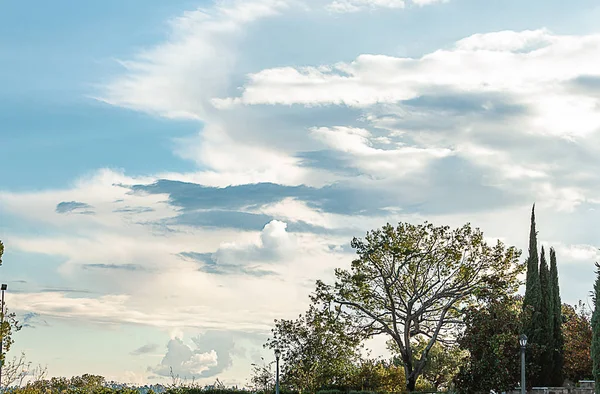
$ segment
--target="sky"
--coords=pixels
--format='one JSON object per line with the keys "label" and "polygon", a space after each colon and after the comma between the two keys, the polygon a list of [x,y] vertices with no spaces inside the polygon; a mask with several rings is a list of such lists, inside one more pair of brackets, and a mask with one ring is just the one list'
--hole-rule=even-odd
{"label": "sky", "polygon": [[[457,227],[469,222],[487,236],[527,251],[530,208],[535,202],[540,244],[556,249],[563,302],[588,301],[599,253],[600,187],[600,7],[595,0],[241,0],[208,1],[108,0],[92,2],[23,0],[3,3],[0,23],[0,237],[6,248],[0,276],[7,285],[6,304],[24,322],[8,358],[24,352],[30,362],[47,365],[50,376],[70,376],[91,373],[128,383],[170,382],[170,371],[208,385],[218,379],[229,385],[246,385],[252,364],[274,358],[263,346],[275,319],[293,318],[307,309],[316,279],[331,281],[335,267],[348,267],[354,256],[349,241],[389,222],[431,223]],[[374,354],[383,354],[383,345],[373,342]]]}

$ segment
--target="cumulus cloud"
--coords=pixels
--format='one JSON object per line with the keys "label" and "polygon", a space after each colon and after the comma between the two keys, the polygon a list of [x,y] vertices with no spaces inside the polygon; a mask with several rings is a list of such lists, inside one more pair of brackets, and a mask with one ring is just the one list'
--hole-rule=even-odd
{"label": "cumulus cloud", "polygon": [[600,122],[595,99],[579,97],[575,100],[565,92],[564,84],[579,75],[596,75],[589,59],[600,59],[600,35],[579,37],[554,35],[544,30],[533,31],[478,34],[458,41],[452,49],[434,51],[417,59],[375,55],[361,55],[354,62],[314,67],[285,67],[268,69],[249,75],[249,81],[240,97],[215,101],[220,105],[231,103],[260,104],[300,104],[309,105],[340,104],[363,107],[381,103],[394,103],[415,98],[441,88],[465,92],[501,92],[515,94],[517,101],[526,103],[535,115],[527,126],[535,132],[546,134],[575,136],[586,135],[598,129]]}
{"label": "cumulus cloud", "polygon": [[557,255],[567,259],[568,261],[589,263],[594,262],[600,262],[600,248],[591,245],[581,244],[574,244],[568,245],[559,242],[555,245],[549,244],[545,245],[548,247],[553,245],[556,249]]}
{"label": "cumulus cloud", "polygon": [[167,352],[159,365],[154,367],[149,367],[148,371],[161,376],[171,376],[171,373],[182,378],[193,378],[201,376],[207,370],[218,365],[218,354],[213,350],[203,352],[199,350],[191,350],[181,339],[177,338],[169,341],[167,348]]}
{"label": "cumulus cloud", "polygon": [[[385,149],[373,147],[373,143],[378,141],[372,138],[371,133],[364,129],[352,128],[339,126],[334,128],[318,127],[311,130],[313,137],[321,141],[333,149],[349,154],[348,162],[360,169],[362,173],[384,176],[401,176],[408,173],[424,169],[433,159],[446,157],[452,154],[451,149],[446,149],[409,146],[398,142]],[[389,138],[385,137],[383,141],[385,146],[391,144]]]}
{"label": "cumulus cloud", "polygon": [[287,224],[278,220],[274,220],[265,225],[257,242],[247,243],[243,243],[231,242],[222,244],[214,254],[213,257],[217,263],[236,264],[251,262],[259,262],[278,261],[291,252],[294,245],[294,240],[286,230]]}

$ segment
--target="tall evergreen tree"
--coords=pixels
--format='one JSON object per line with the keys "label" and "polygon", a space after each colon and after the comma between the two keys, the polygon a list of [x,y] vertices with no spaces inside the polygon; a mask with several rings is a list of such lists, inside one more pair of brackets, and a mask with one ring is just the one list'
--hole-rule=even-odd
{"label": "tall evergreen tree", "polygon": [[527,369],[528,373],[527,381],[530,386],[538,386],[542,384],[540,377],[541,370],[540,349],[542,341],[541,335],[542,321],[540,310],[541,296],[541,290],[538,266],[539,262],[537,248],[537,236],[535,218],[535,203],[532,208],[530,229],[529,248],[529,256],[527,262],[526,285],[523,303],[524,331],[528,338],[527,355],[528,365]]}
{"label": "tall evergreen tree", "polygon": [[562,309],[562,305],[559,286],[557,264],[556,253],[554,248],[550,248],[550,280],[552,289],[553,327],[553,348],[551,380],[551,386],[556,387],[562,386],[564,379],[563,371],[564,359],[564,338],[562,330],[563,322]]}
{"label": "tall evergreen tree", "polygon": [[594,286],[593,298],[594,306],[591,323],[592,323],[592,332],[591,355],[593,368],[592,371],[595,382],[595,392],[600,393],[600,264],[596,263],[596,280]]}
{"label": "tall evergreen tree", "polygon": [[544,386],[550,386],[552,378],[554,345],[553,326],[554,321],[553,316],[553,292],[549,268],[546,259],[543,245],[541,249],[540,266],[539,271],[541,295],[540,304],[540,323],[542,324],[540,332],[540,365],[541,369],[540,378],[540,383]]}

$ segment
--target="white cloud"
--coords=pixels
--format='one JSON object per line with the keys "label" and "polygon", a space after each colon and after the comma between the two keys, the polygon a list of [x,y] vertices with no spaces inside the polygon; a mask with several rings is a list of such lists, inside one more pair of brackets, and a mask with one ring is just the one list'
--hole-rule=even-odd
{"label": "white cloud", "polygon": [[364,173],[380,176],[391,177],[401,176],[416,171],[423,170],[431,161],[451,155],[452,151],[448,149],[428,148],[423,148],[412,146],[405,146],[399,143],[395,149],[377,149],[372,146],[372,141],[376,141],[368,130],[338,126],[333,128],[321,127],[311,128],[311,135],[333,149],[350,154],[350,165],[357,167]]}
{"label": "white cloud", "polygon": [[568,261],[591,264],[594,262],[600,262],[600,248],[591,245],[581,244],[575,244],[567,245],[561,242],[558,242],[554,244],[547,242],[546,247],[554,246],[557,254],[557,259],[562,258],[566,259]]}
{"label": "white cloud", "polygon": [[212,95],[227,88],[230,75],[234,68],[236,59],[236,46],[245,26],[261,19],[275,15],[281,10],[287,7],[289,2],[282,0],[254,0],[250,1],[235,0],[219,2],[213,9],[203,9],[187,12],[171,21],[172,30],[170,40],[152,49],[138,53],[135,59],[121,62],[127,73],[103,87],[97,98],[108,103],[176,118],[204,119],[209,116],[210,108],[206,104]]}
{"label": "white cloud", "polygon": [[447,3],[450,1],[448,0],[412,0],[412,4],[413,3],[419,6],[424,6],[439,3]]}
{"label": "white cloud", "polygon": [[596,75],[593,59],[600,61],[600,34],[580,37],[554,35],[544,30],[532,31],[478,34],[457,42],[454,48],[432,52],[418,59],[393,57],[380,55],[361,55],[354,62],[315,67],[284,67],[268,69],[249,75],[249,80],[240,97],[214,100],[218,105],[245,104],[292,104],[315,105],[342,104],[350,106],[365,107],[380,103],[394,103],[431,93],[434,88],[442,88],[460,92],[501,92],[513,95],[516,101],[528,105],[534,115],[525,126],[530,132],[563,136],[585,136],[600,128],[600,116],[597,110],[597,98],[567,93],[564,84],[581,75]]}
{"label": "white cloud", "polygon": [[293,251],[295,244],[293,237],[288,234],[286,230],[287,224],[278,220],[274,220],[265,225],[258,240],[249,243],[229,242],[221,244],[217,251],[214,253],[213,258],[217,263],[236,265],[252,263],[265,263],[282,260]]}
{"label": "white cloud", "polygon": [[180,339],[171,339],[167,346],[168,350],[160,365],[149,368],[149,371],[161,376],[171,376],[171,372],[182,379],[187,378],[192,378],[200,375],[210,368],[218,365],[218,354],[213,350],[206,352],[202,352],[199,350],[193,350]]}
{"label": "white cloud", "polygon": [[356,12],[366,8],[370,8],[372,9],[377,8],[400,9],[404,8],[405,4],[404,0],[335,0],[327,5],[327,9],[334,12],[344,13],[351,12]]}

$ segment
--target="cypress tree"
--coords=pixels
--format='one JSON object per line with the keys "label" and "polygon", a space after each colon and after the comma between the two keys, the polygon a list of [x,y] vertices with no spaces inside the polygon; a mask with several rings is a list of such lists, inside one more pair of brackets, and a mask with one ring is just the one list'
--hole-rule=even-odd
{"label": "cypress tree", "polygon": [[541,294],[540,283],[538,268],[537,237],[535,218],[535,203],[532,208],[530,229],[529,248],[529,254],[527,262],[526,282],[526,286],[523,304],[524,309],[528,307],[532,308],[534,311],[538,311],[540,306],[540,298]]}
{"label": "cypress tree", "polygon": [[541,346],[540,363],[541,370],[540,377],[540,383],[544,386],[551,386],[553,368],[554,338],[553,331],[554,325],[553,312],[554,314],[553,301],[553,292],[549,268],[546,259],[543,245],[541,249],[540,266],[539,271],[541,295],[540,304],[540,323],[542,324],[540,332],[540,348]]}
{"label": "cypress tree", "polygon": [[564,339],[562,329],[563,318],[562,315],[562,304],[559,286],[557,264],[556,254],[554,248],[550,248],[550,280],[552,289],[553,327],[553,348],[551,380],[551,385],[554,387],[561,387],[564,381],[563,367],[564,363]]}
{"label": "cypress tree", "polygon": [[596,280],[594,286],[593,299],[594,305],[594,309],[591,322],[592,326],[592,332],[591,355],[593,367],[592,371],[595,382],[595,392],[600,394],[600,265],[596,262]]}
{"label": "cypress tree", "polygon": [[526,284],[525,293],[523,301],[524,331],[528,338],[527,355],[528,364],[527,368],[528,374],[527,382],[532,386],[539,386],[541,383],[540,375],[541,371],[540,349],[541,343],[541,332],[542,322],[540,310],[541,294],[540,280],[538,268],[539,262],[537,248],[537,236],[535,218],[535,205],[534,203],[531,214],[531,219],[529,243],[529,255],[527,261]]}

